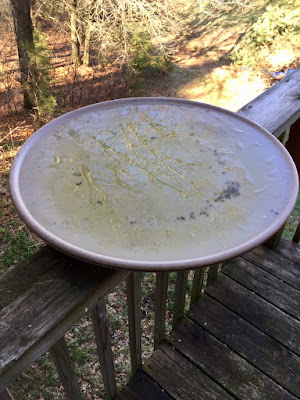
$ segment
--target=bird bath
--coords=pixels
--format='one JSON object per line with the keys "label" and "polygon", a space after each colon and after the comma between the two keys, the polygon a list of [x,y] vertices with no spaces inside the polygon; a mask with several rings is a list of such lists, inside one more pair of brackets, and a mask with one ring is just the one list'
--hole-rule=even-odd
{"label": "bird bath", "polygon": [[49,244],[70,255],[93,263],[119,268],[160,271],[201,267],[237,256],[268,239],[285,223],[294,206],[298,191],[297,171],[291,158],[279,141],[263,128],[236,114],[210,105],[178,99],[160,98],[131,98],[100,103],[70,112],[45,125],[27,140],[16,157],[11,172],[11,193],[16,208],[27,225]]}

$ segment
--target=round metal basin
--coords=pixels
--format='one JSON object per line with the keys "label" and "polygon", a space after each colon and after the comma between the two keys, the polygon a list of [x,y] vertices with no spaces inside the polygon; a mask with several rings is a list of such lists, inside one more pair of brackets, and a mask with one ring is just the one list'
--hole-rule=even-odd
{"label": "round metal basin", "polygon": [[27,225],[49,244],[66,253],[92,263],[135,270],[174,270],[200,267],[225,260],[247,251],[269,238],[282,226],[293,209],[298,194],[298,175],[292,159],[279,141],[263,128],[236,114],[210,105],[178,99],[162,98],[131,98],[100,103],[71,112],[47,124],[30,137],[18,153],[11,171],[11,193],[16,208]]}

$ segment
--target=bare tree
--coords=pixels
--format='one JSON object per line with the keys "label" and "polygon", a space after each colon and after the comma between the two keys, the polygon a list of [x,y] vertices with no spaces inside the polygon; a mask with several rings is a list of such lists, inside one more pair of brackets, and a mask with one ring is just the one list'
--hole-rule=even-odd
{"label": "bare tree", "polygon": [[95,24],[96,20],[95,15],[95,10],[97,2],[97,0],[91,0],[90,4],[89,5],[89,11],[87,17],[86,16],[85,28],[84,47],[83,64],[88,66],[90,62],[90,49],[91,37],[92,33],[95,28]]}
{"label": "bare tree", "polygon": [[80,46],[78,30],[78,9],[77,11],[78,4],[78,0],[70,0],[69,8],[70,10],[70,23],[71,37],[72,59],[74,65],[81,65]]}
{"label": "bare tree", "polygon": [[[86,26],[85,41],[89,40],[92,34],[100,53],[108,53],[113,55],[123,62],[127,62],[131,59],[133,49],[132,44],[136,35],[143,34],[156,41],[156,44],[163,49],[163,43],[161,39],[168,33],[177,29],[180,22],[178,15],[178,4],[177,0],[89,0],[89,12],[88,19],[82,18]],[[90,45],[86,45],[85,59],[88,59],[87,52]],[[86,2],[88,0],[81,0]]]}
{"label": "bare tree", "polygon": [[30,62],[28,50],[29,48],[34,46],[33,39],[33,27],[31,15],[32,0],[11,0],[12,11],[13,15],[18,51],[19,61],[21,76],[21,84],[23,89],[24,99],[24,107],[28,109],[33,109],[36,105],[35,98],[32,86],[32,80],[29,78],[30,74]]}

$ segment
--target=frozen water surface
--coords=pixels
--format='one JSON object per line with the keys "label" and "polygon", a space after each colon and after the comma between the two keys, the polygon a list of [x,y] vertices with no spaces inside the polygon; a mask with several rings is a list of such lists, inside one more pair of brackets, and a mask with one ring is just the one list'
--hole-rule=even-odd
{"label": "frozen water surface", "polygon": [[37,132],[38,140],[29,140],[19,160],[20,168],[14,170],[21,199],[21,208],[25,208],[31,220],[37,221],[43,230],[71,245],[99,255],[100,259],[107,257],[138,262],[160,263],[200,259],[229,251],[251,241],[271,227],[290,206],[291,196],[295,191],[294,167],[282,146],[261,129],[231,113],[208,106],[169,100],[156,102],[145,99],[132,104],[130,100],[89,107],[65,116]]}

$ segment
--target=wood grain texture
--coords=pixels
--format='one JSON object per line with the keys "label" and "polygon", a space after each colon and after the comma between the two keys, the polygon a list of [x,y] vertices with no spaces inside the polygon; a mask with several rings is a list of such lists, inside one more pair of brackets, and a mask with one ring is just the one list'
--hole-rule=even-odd
{"label": "wood grain texture", "polygon": [[242,318],[286,347],[299,356],[300,356],[300,322],[263,299],[254,292],[244,287],[230,278],[221,273],[216,281],[212,285],[208,287],[206,292],[215,299]]}
{"label": "wood grain texture", "polygon": [[169,341],[177,350],[205,373],[216,381],[220,386],[224,388],[235,397],[239,399],[248,399],[281,400],[291,400],[296,398],[267,376],[252,365],[230,348],[194,322],[185,317],[172,332]]}
{"label": "wood grain texture", "polygon": [[[46,248],[27,261],[10,270],[8,274],[3,275],[0,279],[2,306],[0,313],[1,326],[0,337],[1,346],[0,351],[0,390],[8,386],[9,382],[17,376],[51,347],[69,329],[83,316],[88,308],[93,307],[102,296],[127,276],[128,271],[118,271],[85,263],[62,254],[55,250]],[[23,267],[26,272],[24,275]]]}
{"label": "wood grain texture", "polygon": [[161,389],[157,383],[146,374],[143,370],[139,370],[131,379],[128,384],[118,395],[114,400],[172,400],[173,398],[162,389]]}
{"label": "wood grain texture", "polygon": [[171,346],[164,342],[163,342],[144,365],[144,370],[165,390],[176,400],[189,400],[220,399],[224,400],[233,399],[233,397],[223,389],[192,363],[185,358]]}
{"label": "wood grain texture", "polygon": [[251,263],[240,257],[237,258],[227,263],[223,269],[223,273],[240,283],[240,284],[253,291],[261,297],[300,321],[300,291],[289,285],[270,274],[258,268]]}
{"label": "wood grain texture", "polygon": [[248,261],[258,266],[258,267],[275,276],[279,279],[283,281],[297,289],[300,290],[300,265],[275,252],[264,246],[259,246],[249,252],[245,253],[242,257]]}
{"label": "wood grain texture", "polygon": [[[285,347],[237,315],[210,296],[204,295],[203,298],[192,307],[188,315],[205,330],[220,340],[241,357],[259,370],[240,367],[236,373],[234,379],[237,379],[246,384],[252,382],[250,386],[255,386],[257,391],[261,391],[255,382],[260,370],[295,396],[299,395],[300,379],[300,358]],[[190,348],[190,352],[195,355],[199,354],[199,361],[203,362],[203,357],[200,358],[201,353],[209,355],[209,349],[199,348],[199,343],[197,342],[197,349]],[[184,346],[188,346],[192,333],[192,329],[185,336]],[[222,357],[215,353],[212,355],[217,358],[220,363]],[[230,356],[228,361],[224,360],[225,364],[230,363],[232,358]],[[251,388],[247,398],[251,398]],[[211,360],[211,365],[215,365],[215,361]],[[264,387],[264,378],[261,381]],[[251,377],[251,370],[254,375]],[[236,365],[241,365],[240,361]],[[228,379],[233,379],[233,377],[228,377]]]}
{"label": "wood grain texture", "polygon": [[274,250],[274,251],[295,262],[299,264],[300,264],[300,246],[294,242],[286,239],[282,238],[279,243],[277,247]]}
{"label": "wood grain texture", "polygon": [[77,379],[73,362],[70,355],[64,338],[61,338],[51,347],[50,352],[60,379],[64,387],[64,390],[67,396],[68,400],[83,400],[80,389]]}
{"label": "wood grain texture", "polygon": [[99,361],[104,384],[105,392],[105,396],[107,400],[109,400],[116,395],[117,391],[115,375],[113,356],[112,351],[110,334],[108,320],[105,298],[106,297],[102,297],[92,310],[92,317],[96,343]]}
{"label": "wood grain texture", "polygon": [[129,337],[130,352],[131,358],[131,371],[133,375],[140,367],[142,363],[141,335],[141,272],[132,272],[127,279],[127,288],[128,310]]}
{"label": "wood grain texture", "polygon": [[45,246],[45,247],[25,261],[8,270],[6,273],[0,276],[0,310],[7,306],[10,302],[15,300],[19,294],[26,292],[27,288],[30,288],[35,281],[39,279],[40,276],[60,262],[61,258],[61,253],[49,246]]}
{"label": "wood grain texture", "polygon": [[154,338],[154,348],[157,348],[160,343],[163,340],[165,333],[166,305],[167,296],[168,282],[169,272],[156,272],[156,281],[155,304],[155,315]]}
{"label": "wood grain texture", "polygon": [[285,77],[279,82],[247,104],[238,111],[239,114],[248,118],[257,123],[278,137],[284,132],[296,121],[300,118],[300,71],[295,71]]}

